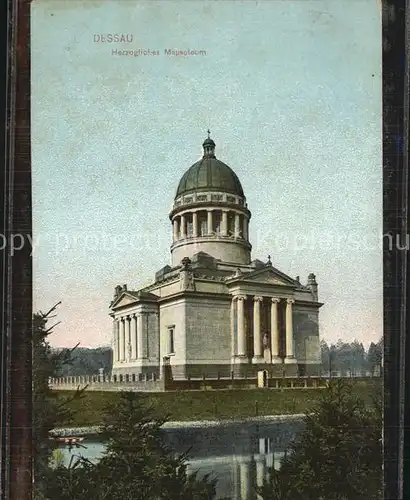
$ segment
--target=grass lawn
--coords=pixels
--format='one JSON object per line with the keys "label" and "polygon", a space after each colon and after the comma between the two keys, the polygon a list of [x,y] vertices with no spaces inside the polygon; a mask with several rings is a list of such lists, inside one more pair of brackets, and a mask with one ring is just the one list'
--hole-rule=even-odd
{"label": "grass lawn", "polygon": [[[303,413],[309,410],[317,401],[323,389],[298,389],[260,389],[192,391],[163,392],[159,393],[144,393],[148,403],[152,406],[158,415],[168,414],[170,420],[179,421],[225,419],[251,417],[265,415],[292,414]],[[107,403],[114,401],[120,396],[118,392],[110,392],[85,391],[84,397],[69,404],[74,412],[74,421],[66,422],[68,426],[78,426],[97,425],[101,424],[104,408]],[[356,382],[352,388],[352,392],[362,398],[367,402],[371,402],[372,397],[383,382],[374,380],[365,382]],[[74,393],[69,391],[58,391],[58,398],[66,398]]]}

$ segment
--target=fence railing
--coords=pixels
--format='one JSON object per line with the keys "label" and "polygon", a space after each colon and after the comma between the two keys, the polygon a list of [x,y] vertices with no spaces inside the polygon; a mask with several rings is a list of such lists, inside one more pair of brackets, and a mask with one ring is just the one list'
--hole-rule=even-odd
{"label": "fence railing", "polygon": [[104,383],[108,384],[113,383],[121,383],[144,382],[154,382],[160,380],[156,373],[147,373],[145,374],[117,375],[91,375],[77,376],[55,377],[49,378],[49,385],[86,385],[94,383]]}
{"label": "fence railing", "polygon": [[[222,376],[218,375],[213,377],[206,376],[196,377],[177,378],[165,381],[160,379],[156,373],[121,375],[98,375],[76,376],[58,377],[49,379],[49,384],[51,388],[56,389],[69,387],[98,386],[102,390],[112,388],[119,386],[132,386],[150,389],[164,382],[164,389],[174,390],[181,389],[221,388],[236,387],[258,387],[258,378],[255,376],[237,375],[232,372],[230,376]],[[267,376],[265,386],[272,388],[287,388],[308,387],[313,388],[326,386],[331,379],[353,379],[358,380],[379,379],[380,375],[365,374],[356,375],[350,374],[331,374],[325,373],[320,375],[304,376]]]}

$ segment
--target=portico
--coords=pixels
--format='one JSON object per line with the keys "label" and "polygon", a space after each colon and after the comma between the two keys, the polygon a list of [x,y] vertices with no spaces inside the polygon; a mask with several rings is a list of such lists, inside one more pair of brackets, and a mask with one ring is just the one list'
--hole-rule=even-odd
{"label": "portico", "polygon": [[[231,360],[232,364],[250,364],[256,365],[265,364],[296,364],[293,325],[293,305],[296,301],[291,298],[273,296],[247,295],[243,293],[238,293],[232,296],[231,303],[231,341],[232,351]],[[279,314],[278,308],[284,309],[285,314]]]}
{"label": "portico", "polygon": [[139,312],[141,313],[121,316],[116,317],[113,321],[114,335],[114,359],[119,362],[128,362],[136,360],[142,360],[147,358],[147,353],[144,347],[148,345],[147,336],[148,332],[147,328],[148,312]]}
{"label": "portico", "polygon": [[[159,321],[156,300],[152,294],[137,292],[129,292],[125,285],[124,292],[124,305],[110,314],[113,320],[113,362],[118,368],[120,372],[126,370],[131,366],[138,367],[137,373],[142,373],[147,372],[146,368],[150,368],[150,372],[156,373],[158,370],[151,370],[153,364],[159,364],[159,356],[158,349],[156,345],[158,341]],[[132,308],[123,306],[127,304],[132,304]],[[120,285],[117,290],[121,288]]]}

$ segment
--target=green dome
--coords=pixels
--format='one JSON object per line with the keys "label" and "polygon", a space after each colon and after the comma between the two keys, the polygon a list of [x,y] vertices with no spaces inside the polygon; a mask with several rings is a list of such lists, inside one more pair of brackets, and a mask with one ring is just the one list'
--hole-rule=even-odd
{"label": "green dome", "polygon": [[188,169],[182,177],[179,183],[175,197],[177,198],[183,195],[200,191],[221,191],[244,197],[243,189],[237,176],[233,170],[227,165],[216,158],[214,154],[215,143],[209,137],[203,142],[204,150],[204,154],[203,158]]}
{"label": "green dome", "polygon": [[180,180],[176,194],[176,197],[198,191],[221,191],[230,193],[244,197],[242,186],[237,176],[229,166],[215,158],[203,158],[188,169]]}

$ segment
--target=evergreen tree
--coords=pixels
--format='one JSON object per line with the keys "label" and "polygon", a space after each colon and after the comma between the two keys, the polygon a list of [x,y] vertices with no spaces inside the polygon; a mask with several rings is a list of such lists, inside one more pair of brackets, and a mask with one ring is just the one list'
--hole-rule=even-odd
{"label": "evergreen tree", "polygon": [[144,404],[145,396],[135,393],[122,393],[119,403],[112,404],[108,407],[101,437],[108,442],[106,452],[99,462],[93,463],[83,458],[75,459],[66,467],[54,441],[50,440],[50,431],[54,428],[70,424],[73,416],[69,406],[73,399],[82,397],[84,389],[79,389],[70,397],[62,398],[57,391],[52,391],[49,386],[49,378],[60,376],[71,362],[74,349],[55,350],[51,349],[48,338],[56,324],[50,327],[48,323],[54,316],[58,304],[46,313],[39,312],[33,316],[33,422],[34,456],[34,496],[36,500],[72,499],[97,500],[160,499],[179,500],[210,500],[215,498],[215,481],[211,481],[207,475],[201,479],[195,474],[188,476],[186,470],[186,456],[176,456],[164,443],[161,427],[166,419],[154,417],[151,409]]}
{"label": "evergreen tree", "polygon": [[54,312],[59,304],[57,304],[46,313],[39,312],[33,315],[32,334],[32,342],[33,364],[32,370],[33,404],[33,447],[34,497],[38,500],[44,499],[44,486],[52,479],[53,474],[50,464],[53,452],[57,446],[55,442],[50,439],[49,433],[53,428],[61,426],[70,422],[72,415],[68,407],[71,400],[82,396],[82,391],[78,391],[70,398],[61,398],[56,391],[52,391],[49,386],[49,378],[59,376],[61,368],[69,363],[72,350],[65,349],[57,353],[51,349],[48,338],[57,324],[49,327],[49,321],[55,317]]}
{"label": "evergreen tree", "polygon": [[146,396],[136,392],[122,392],[119,401],[108,406],[101,437],[108,444],[103,455],[95,464],[83,458],[68,468],[60,467],[56,469],[57,480],[49,489],[48,498],[87,500],[172,500],[211,500],[215,498],[215,481],[206,476],[201,479],[195,474],[188,476],[186,468],[187,455],[178,456],[165,445],[163,432],[161,427],[167,419],[157,417],[146,404]]}
{"label": "evergreen tree", "polygon": [[356,340],[351,344],[351,357],[352,357],[350,369],[353,373],[360,374],[365,371],[366,367],[366,354],[364,345]]}
{"label": "evergreen tree", "polygon": [[320,343],[321,353],[321,359],[322,363],[321,372],[326,373],[329,371],[329,366],[330,348],[326,341],[321,339]]}
{"label": "evergreen tree", "polygon": [[376,370],[381,368],[383,347],[380,340],[377,344],[371,343],[368,350],[367,359],[368,368],[373,375],[376,371]]}
{"label": "evergreen tree", "polygon": [[332,382],[324,392],[318,405],[305,418],[305,428],[291,446],[290,450],[279,471],[271,470],[270,482],[259,491],[264,500],[377,500],[382,498],[382,412],[381,397],[377,396],[371,408],[366,407],[364,402],[351,394],[352,382],[340,379]]}

